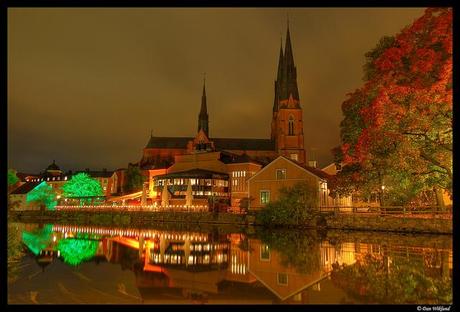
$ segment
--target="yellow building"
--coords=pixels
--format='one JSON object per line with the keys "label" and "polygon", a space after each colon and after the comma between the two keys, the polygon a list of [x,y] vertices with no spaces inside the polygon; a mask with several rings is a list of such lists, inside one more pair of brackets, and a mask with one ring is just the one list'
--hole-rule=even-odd
{"label": "yellow building", "polygon": [[253,200],[250,201],[250,210],[258,210],[262,208],[270,202],[279,199],[279,190],[283,187],[291,187],[300,182],[305,182],[314,185],[318,190],[318,206],[326,206],[328,202],[328,198],[327,179],[328,175],[319,169],[311,167],[304,167],[294,161],[283,156],[280,156],[273,161],[258,172],[248,180],[249,197]]}

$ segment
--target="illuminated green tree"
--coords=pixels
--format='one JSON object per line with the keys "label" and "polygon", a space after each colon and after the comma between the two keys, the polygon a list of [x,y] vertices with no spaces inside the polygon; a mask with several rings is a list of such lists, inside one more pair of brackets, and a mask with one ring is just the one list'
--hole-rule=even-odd
{"label": "illuminated green tree", "polygon": [[43,228],[31,232],[25,231],[22,232],[22,240],[24,243],[33,254],[38,255],[40,251],[47,247],[51,241],[52,229],[52,224],[46,224]]}
{"label": "illuminated green tree", "polygon": [[[16,172],[14,169],[8,169],[8,193],[12,191],[15,185],[19,182],[19,178],[17,177]],[[12,209],[16,204],[17,206],[17,202],[11,202],[10,200],[10,196],[8,196],[8,209]]]}
{"label": "illuminated green tree", "polygon": [[16,174],[16,170],[12,169],[8,169],[8,185],[9,187],[15,184],[19,181],[19,179]]}
{"label": "illuminated green tree", "polygon": [[38,202],[43,210],[45,207],[49,210],[54,210],[55,206],[57,205],[56,194],[52,187],[44,181],[28,193],[26,198],[26,202]]}
{"label": "illuminated green tree", "polygon": [[65,239],[59,241],[57,248],[60,252],[60,254],[65,263],[75,266],[79,264],[84,261],[89,260],[95,256],[97,249],[98,245],[98,241],[92,240],[80,239],[76,239],[71,238]]}
{"label": "illuminated green tree", "polygon": [[[73,198],[84,197],[99,196],[103,196],[103,191],[101,186],[99,182],[91,177],[85,173],[80,173],[75,175],[66,183],[62,187],[64,197]],[[80,198],[80,205],[87,204],[91,203],[91,198]]]}

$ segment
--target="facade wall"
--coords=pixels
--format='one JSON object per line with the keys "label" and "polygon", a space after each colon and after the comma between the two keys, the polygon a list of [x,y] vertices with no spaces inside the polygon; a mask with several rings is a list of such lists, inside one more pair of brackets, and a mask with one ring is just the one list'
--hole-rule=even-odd
{"label": "facade wall", "polygon": [[276,129],[276,139],[278,154],[294,160],[302,164],[306,164],[306,157],[304,147],[304,140],[303,129],[302,112],[302,108],[283,108],[274,114],[275,125]]}
{"label": "facade wall", "polygon": [[[283,158],[279,158],[268,165],[256,176],[249,180],[249,196],[255,199],[250,202],[250,210],[257,210],[262,208],[266,205],[261,202],[261,191],[269,191],[269,202],[279,199],[279,190],[283,187],[291,187],[300,182],[304,182],[313,185],[319,189],[320,187],[320,179],[314,175],[304,170],[290,161]],[[286,170],[286,179],[277,179],[277,170],[282,170],[282,169]],[[317,201],[321,201],[319,197]]]}
{"label": "facade wall", "polygon": [[232,210],[236,212],[240,212],[240,201],[244,198],[249,198],[248,185],[248,179],[254,175],[261,170],[261,165],[253,163],[237,163],[235,164],[227,164],[227,169],[229,176],[229,182],[231,193],[231,204]]}
{"label": "facade wall", "polygon": [[[286,266],[282,264],[282,256],[276,251],[272,249],[267,245],[258,240],[249,239],[250,252],[249,259],[249,271],[252,274],[282,300],[286,299],[296,294],[308,285],[311,285],[321,280],[325,273],[325,272],[322,266],[309,274],[303,274],[299,272],[292,266]],[[320,257],[320,247],[318,246],[313,252],[317,253],[317,256]]]}

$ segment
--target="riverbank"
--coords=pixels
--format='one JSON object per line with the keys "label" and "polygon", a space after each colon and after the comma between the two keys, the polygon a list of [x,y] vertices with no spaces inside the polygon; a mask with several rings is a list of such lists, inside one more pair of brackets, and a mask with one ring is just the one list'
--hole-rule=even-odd
{"label": "riverbank", "polygon": [[[254,215],[202,212],[196,213],[174,212],[128,212],[108,211],[104,212],[96,211],[19,211],[10,213],[10,217],[14,220],[22,222],[59,223],[68,223],[82,225],[132,226],[155,225],[165,229],[174,228],[188,229],[219,225],[219,227],[225,227],[236,230],[250,226],[259,226]],[[314,218],[309,224],[305,224],[300,228],[316,228],[346,230],[387,232],[404,233],[447,234],[452,234],[452,219],[442,219],[434,218],[430,219],[410,218],[404,218],[400,217],[358,214],[325,214]],[[300,227],[293,224],[291,227]]]}

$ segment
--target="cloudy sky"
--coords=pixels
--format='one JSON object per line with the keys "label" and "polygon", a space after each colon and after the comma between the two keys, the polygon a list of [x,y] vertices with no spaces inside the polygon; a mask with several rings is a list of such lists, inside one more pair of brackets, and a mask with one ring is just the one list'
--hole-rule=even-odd
{"label": "cloudy sky", "polygon": [[281,35],[285,38],[287,13],[289,16],[291,37],[298,77],[298,83],[304,123],[305,144],[308,158],[316,157],[322,167],[332,161],[330,149],[339,144],[339,124],[342,118],[341,105],[347,94],[362,85],[364,54],[372,48],[382,36],[394,34],[423,14],[423,8],[340,8],[334,9],[232,8],[228,9],[204,8],[131,8],[67,8],[9,8],[8,14],[8,166],[24,172],[39,172],[54,160],[63,169],[117,169],[139,160],[152,130],[155,136],[195,136],[200,106],[203,78],[205,72],[211,137],[269,138],[275,78]]}

